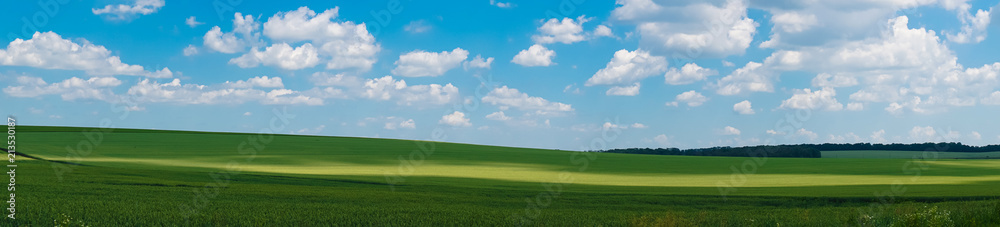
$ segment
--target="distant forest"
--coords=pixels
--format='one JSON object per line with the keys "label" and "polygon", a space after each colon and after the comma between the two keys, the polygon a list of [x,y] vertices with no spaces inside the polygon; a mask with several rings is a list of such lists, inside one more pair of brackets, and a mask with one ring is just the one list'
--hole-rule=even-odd
{"label": "distant forest", "polygon": [[788,157],[821,158],[821,151],[862,150],[920,151],[957,152],[985,152],[1000,151],[1000,145],[972,146],[959,143],[952,142],[948,143],[892,144],[876,144],[866,143],[844,144],[834,144],[830,143],[820,144],[780,145],[768,145],[737,147],[717,147],[689,149],[667,148],[632,148],[603,150],[595,152],[617,153],[663,155],[713,156],[752,157],[766,156],[771,157]]}

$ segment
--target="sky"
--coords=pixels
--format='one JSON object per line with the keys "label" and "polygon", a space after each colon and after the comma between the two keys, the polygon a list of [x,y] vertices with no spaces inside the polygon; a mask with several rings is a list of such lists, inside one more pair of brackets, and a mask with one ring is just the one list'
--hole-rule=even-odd
{"label": "sky", "polygon": [[880,143],[955,142],[977,145],[1000,144],[1000,77],[1000,39],[995,35],[1000,25],[992,12],[999,7],[997,0],[796,1],[728,0],[688,1],[644,0],[474,1],[308,1],[41,0],[7,2],[0,12],[0,111],[15,117],[20,125],[80,126],[390,138],[576,150],[634,147],[696,147],[810,143]]}

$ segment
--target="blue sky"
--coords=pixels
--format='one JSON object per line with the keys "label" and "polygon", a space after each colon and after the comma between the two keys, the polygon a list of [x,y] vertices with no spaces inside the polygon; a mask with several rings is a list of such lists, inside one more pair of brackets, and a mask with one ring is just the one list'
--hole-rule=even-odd
{"label": "blue sky", "polygon": [[1000,129],[993,119],[1000,110],[1000,42],[997,37],[996,1],[928,0],[881,2],[859,1],[816,2],[715,0],[694,2],[649,0],[588,1],[464,1],[420,2],[406,0],[289,2],[283,1],[43,0],[11,2],[1,10],[0,81],[3,110],[26,125],[102,126],[213,131],[257,132],[267,128],[276,110],[296,116],[277,133],[431,140],[435,131],[445,135],[442,141],[576,150],[609,147],[699,147],[791,143],[956,141],[976,145],[1000,143]]}

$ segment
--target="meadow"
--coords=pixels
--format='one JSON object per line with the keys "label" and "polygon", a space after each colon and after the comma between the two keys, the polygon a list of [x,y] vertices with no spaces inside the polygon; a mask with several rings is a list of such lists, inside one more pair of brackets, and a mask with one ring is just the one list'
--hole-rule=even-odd
{"label": "meadow", "polygon": [[113,226],[313,226],[317,225],[438,226],[686,226],[690,225],[733,226],[1000,226],[1000,159],[948,159],[917,152],[925,158],[831,158],[705,157],[593,153],[388,139],[142,130],[20,126],[17,151],[37,158],[19,157],[18,220],[3,225]]}

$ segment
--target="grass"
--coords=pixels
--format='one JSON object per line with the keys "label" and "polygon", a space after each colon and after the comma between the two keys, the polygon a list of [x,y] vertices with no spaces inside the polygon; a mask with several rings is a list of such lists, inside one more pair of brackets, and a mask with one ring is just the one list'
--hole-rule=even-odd
{"label": "grass", "polygon": [[[52,127],[19,127],[18,151],[42,158],[83,164],[69,165],[22,158],[19,163],[18,219],[16,225],[160,226],[165,225],[214,226],[311,226],[315,225],[464,226],[501,225],[578,226],[675,226],[697,225],[730,226],[902,225],[951,223],[956,226],[1000,226],[1000,170],[1000,160],[809,159],[769,158],[758,165],[753,159],[743,158],[605,154],[584,154],[562,151],[441,143],[434,143],[433,152],[420,152],[416,141],[360,138],[277,135],[252,155],[238,148],[251,134],[135,130],[119,129],[101,134],[100,140],[89,140],[83,132],[95,129]],[[82,141],[101,142],[89,152],[68,152],[66,146],[74,147]],[[412,168],[400,167],[400,155],[405,160],[412,154],[422,162]],[[735,186],[726,196],[720,196],[719,181]],[[733,169],[755,167],[756,171],[733,175]],[[399,177],[389,179],[398,183],[388,186],[386,174]],[[231,171],[234,162],[242,171]]]}
{"label": "grass", "polygon": [[877,150],[850,150],[846,151],[822,151],[822,158],[862,158],[871,159],[878,158],[901,159],[927,158],[946,159],[1000,159],[1000,151],[994,152],[933,152],[929,151],[925,152],[921,151],[899,151]]}

